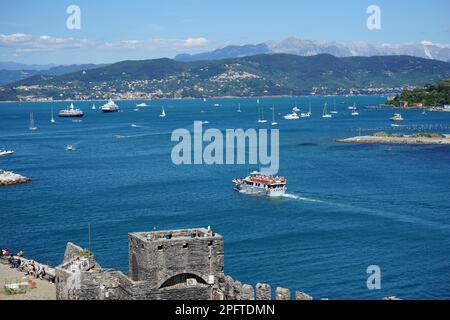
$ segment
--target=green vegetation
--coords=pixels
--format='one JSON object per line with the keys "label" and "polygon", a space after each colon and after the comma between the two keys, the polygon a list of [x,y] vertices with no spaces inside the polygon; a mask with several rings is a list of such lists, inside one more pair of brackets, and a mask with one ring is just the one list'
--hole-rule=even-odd
{"label": "green vegetation", "polygon": [[80,252],[79,256],[82,257],[91,257],[93,255],[92,252],[88,251],[90,250],[85,249],[84,250]]}
{"label": "green vegetation", "polygon": [[445,138],[446,136],[442,134],[436,133],[417,133],[410,136],[414,138],[419,138],[423,137],[428,138]]}
{"label": "green vegetation", "polygon": [[405,136],[402,134],[390,134],[383,132],[378,132],[373,134],[372,135],[372,136],[381,137],[394,137],[401,138]]}
{"label": "green vegetation", "polygon": [[407,101],[409,106],[413,106],[420,103],[424,106],[435,106],[450,105],[450,79],[446,80],[436,84],[427,84],[422,88],[418,88],[410,90],[409,89],[405,90],[399,95],[396,96],[393,100],[387,101],[387,105],[388,104],[398,107],[400,106],[400,101]]}
{"label": "green vegetation", "polygon": [[110,96],[127,99],[141,97],[152,98],[237,96],[235,97],[323,94],[346,94],[350,92],[356,94],[396,92],[400,88],[407,86],[421,86],[427,82],[433,82],[450,78],[450,63],[407,56],[357,57],[338,58],[327,54],[312,56],[302,56],[283,54],[263,54],[254,56],[212,61],[180,62],[165,58],[161,59],[136,61],[124,61],[94,69],[79,71],[58,76],[52,75],[38,75],[0,87],[0,100],[39,99],[50,97],[54,99],[104,99]]}
{"label": "green vegetation", "polygon": [[[446,136],[442,134],[436,133],[415,133],[410,136],[409,137],[414,138],[445,138]],[[406,136],[402,134],[390,134],[383,132],[378,132],[371,135],[376,137],[397,138],[404,138],[409,136],[407,136]]]}

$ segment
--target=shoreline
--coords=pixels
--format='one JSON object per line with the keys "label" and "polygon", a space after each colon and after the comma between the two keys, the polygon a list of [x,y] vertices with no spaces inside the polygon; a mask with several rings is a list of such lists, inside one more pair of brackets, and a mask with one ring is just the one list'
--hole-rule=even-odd
{"label": "shoreline", "polygon": [[444,137],[416,137],[409,135],[405,135],[401,137],[383,136],[360,136],[352,137],[344,139],[338,139],[334,141],[344,143],[361,143],[384,144],[389,144],[412,145],[450,145],[450,135],[445,133]]}
{"label": "shoreline", "polygon": [[[204,97],[208,100],[219,99],[253,99],[276,98],[293,98],[310,97],[354,97],[375,96],[384,97],[389,95],[387,94],[361,94],[357,95],[303,95],[293,96],[289,95],[249,96],[242,97],[238,96],[226,96]],[[41,103],[64,102],[101,102],[106,101],[110,98],[103,99],[98,99],[78,100],[74,99],[54,100],[44,100],[28,101],[10,100],[0,101],[0,104],[13,103]],[[181,98],[174,98],[142,99],[112,99],[115,101],[150,101],[173,100],[201,100],[204,98],[188,97]]]}

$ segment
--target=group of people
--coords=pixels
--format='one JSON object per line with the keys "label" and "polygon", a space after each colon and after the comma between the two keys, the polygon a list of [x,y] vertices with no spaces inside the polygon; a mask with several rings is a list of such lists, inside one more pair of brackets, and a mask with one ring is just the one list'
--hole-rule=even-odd
{"label": "group of people", "polygon": [[22,258],[24,257],[23,251],[19,251],[15,257],[8,249],[1,249],[1,257],[4,258],[8,257],[8,261],[11,267],[20,270],[18,271],[23,271],[29,276],[33,276],[37,278],[43,279],[46,274],[44,266],[40,265],[34,261]]}

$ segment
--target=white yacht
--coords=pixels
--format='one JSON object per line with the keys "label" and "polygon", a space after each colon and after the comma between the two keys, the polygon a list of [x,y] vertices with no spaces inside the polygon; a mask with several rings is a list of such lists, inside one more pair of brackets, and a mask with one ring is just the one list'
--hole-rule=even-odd
{"label": "white yacht", "polygon": [[166,117],[166,114],[163,106],[162,109],[160,116],[161,118]]}
{"label": "white yacht", "polygon": [[296,112],[294,111],[290,114],[288,114],[282,117],[286,120],[296,120],[300,118]]}
{"label": "white yacht", "polygon": [[37,131],[37,126],[35,125],[33,113],[30,113],[30,123],[29,130],[32,131]]}
{"label": "white yacht", "polygon": [[394,116],[389,119],[392,121],[402,121],[404,120],[401,114],[397,113],[396,113],[393,115]]}
{"label": "white yacht", "polygon": [[84,116],[84,112],[81,110],[77,108],[75,108],[73,103],[71,103],[66,109],[62,110],[60,110],[58,116],[61,117],[82,117]]}
{"label": "white yacht", "polygon": [[70,144],[66,146],[66,151],[69,151],[70,152],[74,150],[73,146]]}
{"label": "white yacht", "polygon": [[323,112],[322,118],[332,118],[332,115],[328,113],[327,108],[327,104],[325,101]]}
{"label": "white yacht", "polygon": [[0,156],[10,155],[14,154],[14,151],[13,150],[1,149],[0,152]]}
{"label": "white yacht", "polygon": [[108,102],[101,107],[101,111],[105,113],[119,112],[119,107],[111,98]]}
{"label": "white yacht", "polygon": [[148,105],[144,102],[142,103],[140,103],[135,106],[139,107],[147,107]]}
{"label": "white yacht", "polygon": [[286,192],[286,188],[287,180],[283,177],[277,177],[261,173],[256,171],[251,173],[248,177],[244,178],[237,178],[232,181],[235,185],[235,190],[240,193],[252,195],[264,195],[270,197],[279,197],[283,196]]}

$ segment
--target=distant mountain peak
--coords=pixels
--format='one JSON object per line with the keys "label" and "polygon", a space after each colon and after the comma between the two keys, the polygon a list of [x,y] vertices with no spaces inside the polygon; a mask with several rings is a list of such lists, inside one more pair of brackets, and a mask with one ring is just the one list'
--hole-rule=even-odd
{"label": "distant mountain peak", "polygon": [[181,54],[176,56],[174,60],[183,61],[216,60],[230,58],[235,58],[266,53],[285,53],[303,56],[310,56],[324,53],[333,55],[339,57],[362,56],[368,56],[407,55],[424,58],[445,61],[450,61],[450,44],[446,44],[434,43],[428,40],[424,40],[418,43],[392,44],[371,44],[363,41],[350,43],[340,43],[335,41],[323,40],[310,40],[293,37],[289,37],[278,42],[271,40],[255,45],[251,44],[243,45],[230,45],[213,51],[196,54]]}

